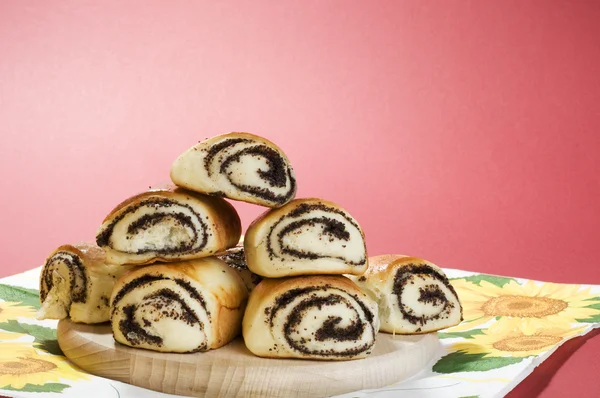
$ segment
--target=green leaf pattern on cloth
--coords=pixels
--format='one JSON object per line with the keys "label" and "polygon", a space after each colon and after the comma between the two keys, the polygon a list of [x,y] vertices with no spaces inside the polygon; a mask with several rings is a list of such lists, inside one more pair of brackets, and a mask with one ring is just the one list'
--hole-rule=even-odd
{"label": "green leaf pattern on cloth", "polygon": [[7,302],[16,302],[21,304],[25,306],[30,306],[38,310],[41,306],[39,295],[39,290],[7,285],[3,284],[0,284],[0,299],[1,299]]}
{"label": "green leaf pattern on cloth", "polygon": [[518,363],[528,358],[542,356],[567,340],[585,333],[589,328],[586,324],[600,322],[600,295],[592,292],[590,287],[583,286],[519,280],[514,278],[480,274],[451,279],[463,306],[465,322],[457,326],[438,332],[439,339],[455,339],[447,347],[448,354],[441,357],[431,369],[435,372],[445,374],[461,372],[486,372]]}
{"label": "green leaf pattern on cloth", "polygon": [[[419,376],[411,380],[373,390],[350,393],[342,397],[391,398],[405,390],[417,394],[422,390],[427,391],[427,397],[459,397],[463,398],[501,396],[511,390],[523,378],[522,373],[544,360],[556,346],[571,338],[587,333],[594,327],[600,327],[600,286],[584,285],[561,285],[445,269],[463,304],[465,321],[458,326],[438,332],[441,344],[437,360]],[[0,396],[11,396],[16,392],[43,397],[45,393],[60,394],[66,397],[88,396],[92,398],[109,396],[132,397],[156,397],[158,393],[100,378],[88,374],[67,362],[56,342],[56,321],[35,321],[35,311],[40,308],[39,291],[32,287],[37,286],[40,268],[2,280],[0,284]],[[32,363],[45,363],[45,368],[20,375],[6,371],[12,367],[26,369]],[[160,397],[176,397],[161,393]]]}
{"label": "green leaf pattern on cloth", "polygon": [[0,390],[16,391],[29,392],[42,392],[61,393],[65,388],[69,388],[70,386],[65,384],[57,383],[47,383],[43,385],[27,384],[23,387],[19,389],[13,388],[9,385],[9,386],[0,387]]}
{"label": "green leaf pattern on cloth", "polygon": [[485,358],[485,354],[468,354],[461,352],[454,352],[441,358],[433,367],[433,372],[444,373],[469,372],[483,372],[517,363],[523,360],[523,358],[505,357],[493,357]]}
{"label": "green leaf pattern on cloth", "polygon": [[450,333],[438,332],[438,336],[440,339],[453,338],[471,338],[476,335],[483,334],[483,332],[479,329],[473,329],[475,330],[471,330],[464,332],[460,332]]}
{"label": "green leaf pattern on cloth", "polygon": [[473,275],[468,277],[462,278],[454,278],[457,279],[462,279],[466,281],[471,282],[475,284],[480,285],[482,281],[488,282],[499,287],[501,287],[510,282],[516,280],[513,278],[484,274]]}
{"label": "green leaf pattern on cloth", "polygon": [[[599,311],[599,313],[590,317],[584,319],[580,319],[576,320],[579,322],[586,323],[599,323],[600,321],[600,303],[596,303],[586,307],[586,308],[595,309]],[[600,299],[600,298],[596,298],[596,299]]]}
{"label": "green leaf pattern on cloth", "polygon": [[[0,329],[3,333],[4,340],[0,342],[0,390],[41,393],[39,392],[60,393],[71,386],[57,381],[65,379],[70,380],[86,380],[88,375],[76,369],[65,359],[57,341],[56,329],[33,323],[34,309],[40,309],[39,291],[35,289],[4,284],[0,284],[0,321]],[[11,337],[10,342],[5,342],[7,335]]]}
{"label": "green leaf pattern on cloth", "polygon": [[55,355],[63,355],[63,354],[58,345],[56,335],[56,329],[32,324],[20,323],[15,320],[8,320],[8,321],[0,324],[0,329],[11,332],[26,334],[34,337],[35,339],[33,343],[36,347]]}

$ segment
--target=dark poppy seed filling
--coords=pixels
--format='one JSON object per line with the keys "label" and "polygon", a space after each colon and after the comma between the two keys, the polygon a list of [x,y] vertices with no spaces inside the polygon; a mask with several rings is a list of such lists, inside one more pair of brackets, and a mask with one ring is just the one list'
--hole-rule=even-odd
{"label": "dark poppy seed filling", "polygon": [[159,213],[150,214],[146,214],[141,217],[133,222],[128,226],[127,233],[129,234],[133,234],[139,230],[145,230],[149,229],[162,221],[167,218],[172,218],[179,222],[183,225],[193,230],[193,223],[192,218],[181,212],[171,214],[169,213],[165,214]]}
{"label": "dark poppy seed filling", "polygon": [[228,249],[226,253],[218,256],[222,260],[226,262],[229,266],[235,269],[242,270],[249,270],[246,262],[244,248],[240,246],[241,247],[237,247],[230,249]]}
{"label": "dark poppy seed filling", "polygon": [[[181,279],[176,278],[178,279],[174,279],[177,285],[178,285],[186,290],[190,296],[196,300],[201,303],[202,307],[206,309],[206,305],[206,304],[202,296],[199,291],[192,286],[188,281]],[[210,320],[210,313],[206,310],[207,316]]]}
{"label": "dark poppy seed filling", "polygon": [[[195,212],[191,206],[166,198],[151,198],[142,201],[136,205],[131,206],[121,213],[97,236],[96,241],[99,246],[114,248],[110,239],[116,224],[120,222],[127,215],[136,211],[142,207],[152,207],[156,209],[176,207],[187,209],[190,213],[194,215],[194,218],[182,212],[170,213],[164,213],[158,212],[151,214],[145,214],[128,225],[127,232],[127,240],[140,231],[146,230],[162,222],[170,221],[182,227],[187,231],[191,231],[190,240],[181,242],[178,246],[161,248],[146,247],[138,249],[135,253],[128,251],[125,253],[136,254],[141,254],[149,252],[155,252],[159,254],[183,254],[194,253],[200,251],[207,245],[208,239],[208,227],[202,216]],[[195,227],[194,220],[201,226],[201,232]]]}
{"label": "dark poppy seed filling", "polygon": [[208,149],[206,157],[204,159],[204,167],[210,177],[212,173],[210,165],[214,157],[220,152],[224,150],[229,147],[233,146],[239,143],[247,143],[252,141],[248,139],[236,138],[230,138],[232,139],[227,139],[220,142],[212,146]]}
{"label": "dark poppy seed filling", "polygon": [[431,304],[435,306],[438,306],[442,304],[446,301],[446,298],[439,286],[431,284],[433,285],[428,285],[424,287],[419,288],[419,296],[418,301],[421,302]]}
{"label": "dark poppy seed filling", "polygon": [[[222,157],[218,159],[220,163],[219,172],[227,176],[228,181],[235,187],[241,191],[259,198],[278,204],[283,204],[289,201],[294,195],[296,191],[296,182],[291,170],[287,165],[285,159],[275,150],[267,146],[249,139],[235,138],[231,138],[222,141],[212,146],[207,150],[207,154],[204,159],[204,167],[207,172],[208,176],[212,175],[211,163],[219,153],[239,143],[254,144],[224,158]],[[240,162],[243,156],[251,156],[265,158],[268,167],[267,171],[259,169],[257,172],[261,179],[266,182],[270,187],[284,188],[289,180],[291,188],[284,194],[277,194],[271,190],[265,187],[260,187],[237,183],[232,180],[227,170],[230,165],[235,162]],[[224,192],[215,192],[210,195],[219,195],[223,196]]]}
{"label": "dark poppy seed filling", "polygon": [[[179,320],[189,325],[199,324],[202,330],[204,326],[197,315],[177,293],[172,290],[167,288],[163,288],[144,297],[142,302],[138,307],[150,307],[157,312],[156,316],[154,320],[157,321],[163,317],[167,317],[174,320]],[[177,303],[181,307],[182,311],[178,312],[173,308],[171,308],[173,303]]]}
{"label": "dark poppy seed filling", "polygon": [[122,287],[115,296],[112,303],[113,314],[116,309],[118,302],[124,298],[128,293],[145,285],[155,282],[155,281],[168,280],[174,281],[177,285],[186,290],[191,297],[198,301],[205,310],[208,320],[211,316],[208,310],[204,299],[198,290],[193,287],[190,283],[182,279],[177,278],[173,279],[160,275],[143,275],[129,282]]}
{"label": "dark poppy seed filling", "polygon": [[123,307],[123,313],[125,314],[125,318],[119,321],[119,328],[127,340],[129,342],[133,345],[139,345],[143,343],[148,343],[157,346],[162,346],[163,340],[161,337],[150,334],[137,323],[134,319],[134,315],[136,307],[133,305],[128,305]]}
{"label": "dark poppy seed filling", "polygon": [[234,186],[242,191],[253,195],[262,199],[270,201],[281,205],[287,202],[295,195],[296,189],[296,183],[294,178],[292,175],[291,170],[288,170],[288,176],[290,180],[290,188],[285,195],[277,195],[272,191],[267,188],[253,186],[242,184],[236,184],[231,182]]}
{"label": "dark poppy seed filling", "polygon": [[329,339],[333,339],[339,341],[352,341],[360,338],[366,325],[362,322],[353,321],[349,327],[341,328],[337,326],[343,319],[340,317],[334,317],[330,316],[326,322],[325,320],[323,327],[316,331],[315,337],[317,341],[324,341]]}
{"label": "dark poppy seed filling", "polygon": [[393,293],[397,296],[398,306],[404,318],[413,325],[422,325],[431,320],[437,320],[443,317],[447,317],[451,313],[455,306],[446,296],[440,288],[440,287],[434,284],[430,284],[420,288],[418,301],[435,306],[443,305],[440,311],[436,314],[428,316],[418,316],[406,305],[402,304],[402,294],[405,286],[410,283],[414,283],[412,278],[425,276],[432,278],[441,283],[458,299],[456,292],[446,276],[441,274],[427,264],[408,264],[398,270],[394,278]]}
{"label": "dark poppy seed filling", "polygon": [[[323,286],[292,289],[278,297],[272,307],[265,309],[271,329],[275,327],[274,322],[278,312],[289,305],[299,297],[306,297],[296,304],[287,317],[283,326],[283,335],[291,348],[304,354],[326,357],[351,357],[370,350],[375,343],[375,332],[373,324],[374,315],[357,296],[342,291],[329,285]],[[324,307],[341,304],[353,310],[353,316],[348,325],[343,327],[338,325],[344,320],[339,316],[329,316],[317,330],[309,337],[293,338],[300,333],[300,324],[310,311],[315,309],[322,310]],[[333,348],[326,348],[319,350],[310,350],[306,345],[311,341],[327,342],[334,343],[360,340],[364,333],[370,333],[373,338],[360,346],[338,351]],[[365,318],[361,319],[361,314],[356,311],[348,298],[340,293],[346,293],[359,305]],[[329,295],[324,297],[314,294],[319,291],[326,291]]]}
{"label": "dark poppy seed filling", "polygon": [[[336,219],[324,216],[296,220],[288,224],[278,232],[276,238],[273,237],[274,231],[280,223],[287,219],[300,217],[314,211],[321,211],[336,214],[341,216],[352,226],[361,231],[357,223],[341,210],[320,203],[314,204],[303,203],[282,217],[272,225],[268,235],[267,244],[267,251],[271,259],[279,257],[283,254],[291,256],[300,259],[306,259],[315,260],[321,258],[331,258],[338,259],[355,266],[363,266],[367,261],[366,256],[357,261],[352,261],[341,256],[327,256],[306,250],[299,250],[295,248],[286,247],[283,242],[284,238],[288,235],[293,234],[299,234],[302,228],[308,226],[313,227],[319,224],[323,226],[322,235],[331,242],[337,240],[350,241],[350,233],[347,228],[348,226]],[[272,244],[272,239],[277,239],[278,244],[281,249],[280,253],[275,253]]]}
{"label": "dark poppy seed filling", "polygon": [[265,188],[235,183],[228,177],[231,184],[242,191],[266,200],[282,204],[288,201],[295,193],[295,180],[291,173],[291,170],[287,168],[284,159],[274,150],[266,146],[254,146],[245,148],[226,159],[220,166],[220,172],[227,175],[227,169],[232,162],[239,162],[242,156],[251,155],[265,158],[268,166],[268,171],[258,170],[258,174],[262,180],[271,186],[280,188],[285,187],[288,180],[290,181],[290,189],[283,195],[279,195],[269,189]]}
{"label": "dark poppy seed filling", "polygon": [[[200,329],[204,329],[204,325],[197,315],[177,293],[172,290],[167,288],[163,288],[144,297],[143,301],[139,304],[128,305],[123,308],[126,318],[119,322],[119,327],[124,337],[133,345],[138,345],[142,342],[150,343],[158,346],[162,345],[163,339],[158,336],[151,335],[140,325],[134,319],[135,312],[139,309],[146,308],[146,312],[150,312],[155,323],[164,317],[175,320],[181,321],[191,326],[197,324]],[[153,323],[144,317],[142,321],[145,327],[149,327]],[[173,307],[173,303],[177,303],[181,308],[181,312],[176,311]],[[202,346],[193,351],[199,351],[206,348],[206,341]]]}
{"label": "dark poppy seed filling", "polygon": [[[335,239],[348,241],[350,237],[349,233],[345,228],[344,224],[337,220],[326,217],[318,217],[316,218],[306,219],[295,221],[289,224],[277,234],[278,242],[282,249],[281,252],[301,259],[306,258],[311,260],[326,257],[316,253],[303,250],[302,251],[285,247],[283,243],[283,240],[286,235],[301,229],[305,226],[314,226],[317,224],[323,224],[323,235],[327,234],[331,236],[330,241]],[[354,265],[358,265],[362,264],[343,259],[345,257],[336,256],[332,258],[348,261],[347,262]]]}
{"label": "dark poppy seed filling", "polygon": [[70,293],[72,302],[84,303],[87,299],[87,287],[88,283],[85,269],[81,261],[80,257],[73,253],[63,251],[59,251],[50,257],[43,268],[41,278],[42,282],[40,292],[40,296],[42,303],[46,299],[48,292],[53,288],[53,279],[52,275],[53,271],[57,270],[60,262],[64,262],[69,272],[70,282]]}
{"label": "dark poppy seed filling", "polygon": [[[133,346],[138,346],[145,343],[161,347],[164,340],[159,336],[152,335],[145,329],[151,326],[153,322],[157,322],[164,318],[180,321],[190,326],[194,326],[203,331],[205,327],[199,316],[177,292],[167,287],[163,287],[144,296],[139,302],[121,307],[125,318],[119,321],[119,329],[127,341]],[[160,275],[144,275],[124,285],[113,299],[112,306],[113,317],[117,309],[117,305],[126,295],[134,290],[157,281],[170,280],[183,289],[195,300],[199,302],[210,321],[210,315],[203,298],[199,291],[192,286],[188,281],[177,278],[170,278]],[[142,310],[146,315],[141,320],[142,325],[135,320],[135,313]],[[202,345],[188,352],[205,351],[208,345],[205,340]]]}

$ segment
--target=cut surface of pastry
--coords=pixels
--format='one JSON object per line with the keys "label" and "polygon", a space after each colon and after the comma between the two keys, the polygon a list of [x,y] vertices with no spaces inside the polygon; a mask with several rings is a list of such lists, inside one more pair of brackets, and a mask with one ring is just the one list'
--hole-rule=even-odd
{"label": "cut surface of pastry", "polygon": [[288,278],[263,280],[251,294],[243,321],[243,334],[245,343],[248,349],[257,356],[266,357],[314,359],[329,360],[346,360],[364,358],[372,352],[379,327],[376,303],[371,300],[350,280],[342,276],[303,276]]}
{"label": "cut surface of pastry", "polygon": [[293,199],[296,192],[296,181],[293,169],[286,155],[273,143],[261,137],[247,133],[230,133],[213,137],[195,145],[179,156],[171,166],[171,179],[176,185],[199,192],[271,207],[281,206]]}
{"label": "cut surface of pastry", "polygon": [[177,261],[210,256],[236,245],[241,234],[241,225],[239,217],[234,208],[223,199],[195,193],[179,188],[164,188],[151,190],[135,196],[118,205],[105,219],[97,234],[96,243],[106,250],[108,260],[117,264],[147,264],[158,261]]}
{"label": "cut surface of pastry", "polygon": [[134,347],[163,352],[196,352],[219,348],[232,340],[240,333],[242,318],[248,295],[247,290],[237,273],[216,257],[209,257],[189,261],[165,264],[158,264],[135,268],[117,281],[111,297],[111,325],[114,337],[117,342]]}
{"label": "cut surface of pastry", "polygon": [[47,258],[40,275],[40,293],[41,307],[38,313],[38,319],[63,319],[69,317],[75,322],[92,324],[106,322],[110,319],[109,300],[113,287],[117,279],[129,269],[129,267],[106,263],[105,252],[93,243],[84,242],[71,245],[63,245],[58,248]]}
{"label": "cut surface of pastry", "polygon": [[297,275],[320,274],[348,274],[361,275],[367,268],[367,255],[364,234],[356,220],[340,206],[322,199],[309,198],[294,200],[283,207],[266,212],[253,222],[247,230],[244,241],[245,254],[249,269],[256,274],[273,278]]}
{"label": "cut surface of pastry", "polygon": [[381,323],[381,331],[400,334],[410,334],[427,333],[446,328],[456,325],[462,321],[462,308],[457,293],[442,270],[434,264],[419,258],[400,255],[383,255],[369,257],[369,268],[361,277],[349,276],[364,291],[378,303]]}

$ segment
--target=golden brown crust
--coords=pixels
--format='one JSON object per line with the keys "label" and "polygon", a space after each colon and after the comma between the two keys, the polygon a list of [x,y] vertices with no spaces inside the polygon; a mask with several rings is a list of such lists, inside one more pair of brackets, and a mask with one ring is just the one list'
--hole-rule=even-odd
{"label": "golden brown crust", "polygon": [[[132,280],[144,275],[166,275],[173,278],[178,278],[191,279],[207,287],[214,294],[218,295],[220,303],[224,306],[230,308],[240,308],[235,304],[239,301],[238,296],[248,296],[247,290],[243,284],[237,283],[237,280],[241,280],[235,271],[228,266],[221,260],[215,257],[205,257],[205,258],[165,263],[158,263],[146,266],[136,267],[129,271],[121,278],[117,282],[115,286],[115,290],[120,289],[123,285]],[[221,273],[235,281],[229,283],[230,288],[224,289],[219,286],[215,286],[211,281],[222,278]]]}
{"label": "golden brown crust", "polygon": [[191,283],[198,289],[211,316],[211,324],[214,329],[216,338],[210,344],[209,348],[213,349],[218,348],[228,343],[240,333],[243,313],[246,305],[248,294],[246,287],[237,273],[216,257],[208,257],[199,259],[163,264],[156,264],[134,268],[121,277],[115,285],[111,299],[111,305],[115,305],[115,298],[126,285],[138,278],[149,275],[160,276],[170,279],[182,279]]}
{"label": "golden brown crust", "polygon": [[[212,142],[219,141],[225,139],[238,138],[247,139],[260,142],[265,144],[271,147],[280,153],[285,159],[289,164],[289,160],[281,148],[279,147],[271,141],[265,138],[251,133],[245,132],[231,132],[215,136],[204,142]],[[197,145],[201,145],[201,143]]]}
{"label": "golden brown crust", "polygon": [[[236,245],[241,235],[241,221],[234,207],[222,198],[209,196],[174,186],[162,188],[156,188],[136,195],[123,201],[110,212],[99,229],[97,240],[103,246],[108,260],[116,264],[148,265],[158,261],[167,262],[178,261],[208,256],[227,249]],[[207,216],[209,233],[213,242],[210,248],[196,252],[186,253],[175,253],[163,254],[159,252],[153,252],[141,254],[123,252],[104,245],[99,239],[115,220],[129,208],[151,198],[162,198],[177,201],[191,200],[203,209],[203,213]]]}
{"label": "golden brown crust", "polygon": [[[266,277],[277,278],[282,276],[282,271],[273,269],[275,268],[270,260],[272,259],[266,252],[266,240],[269,239],[269,230],[272,224],[281,218],[303,205],[323,205],[340,211],[352,218],[361,236],[364,247],[365,263],[358,266],[352,266],[347,264],[323,267],[324,266],[305,266],[299,271],[288,269],[286,275],[323,275],[328,274],[332,275],[349,274],[361,275],[367,268],[367,255],[364,232],[358,223],[347,211],[337,204],[330,201],[318,198],[299,198],[291,201],[282,207],[271,209],[263,213],[252,222],[246,231],[244,241],[244,248],[246,255],[248,266],[252,272]],[[297,269],[304,260],[297,260],[292,263],[289,261],[287,265],[293,266]],[[314,263],[319,263],[322,261],[318,260]]]}
{"label": "golden brown crust", "polygon": [[[341,210],[345,212],[345,211],[340,205],[324,199],[311,197],[307,198],[297,198],[280,207],[267,210],[261,214],[254,220],[250,224],[245,234],[245,236],[253,237],[258,230],[258,226],[266,220],[271,219],[277,219],[292,211],[299,206],[303,204],[321,204]],[[361,234],[364,239],[364,232],[360,229]]]}
{"label": "golden brown crust", "polygon": [[137,202],[151,196],[155,193],[160,193],[173,192],[175,188],[174,189],[174,185],[173,188],[160,188],[150,189],[146,191],[138,193],[124,200],[115,206],[106,216],[103,220],[103,224],[113,218],[113,216],[123,208],[129,205]]}
{"label": "golden brown crust", "polygon": [[[369,268],[361,277],[348,276],[354,281],[372,298],[379,303],[380,318],[382,322],[381,327],[382,332],[401,334],[405,335],[412,334],[423,334],[453,326],[462,320],[462,307],[454,289],[447,279],[443,270],[436,265],[426,260],[417,257],[395,254],[385,254],[369,257]],[[431,278],[430,273],[432,269],[438,275],[437,282],[447,286],[447,300],[456,301],[460,315],[455,316],[446,314],[456,321],[448,320],[440,323],[438,328],[432,325],[418,327],[414,323],[402,320],[408,315],[402,315],[401,310],[397,305],[397,297],[391,295],[395,293],[395,281],[397,276],[407,272],[412,275],[418,275],[422,271],[421,278]],[[403,303],[404,308],[409,308],[407,303]],[[440,322],[435,319],[431,322]]]}
{"label": "golden brown crust", "polygon": [[372,256],[368,258],[369,263],[369,267],[365,274],[371,274],[379,272],[382,270],[388,268],[389,264],[397,260],[408,257],[404,255],[388,254]]}
{"label": "golden brown crust", "polygon": [[[255,304],[269,300],[279,296],[293,289],[307,287],[336,286],[350,293],[362,296],[364,294],[356,284],[346,277],[334,275],[320,275],[318,276],[312,275],[310,276],[301,276],[281,278],[267,278],[260,282],[252,293],[251,297],[251,301]],[[252,304],[248,302],[248,308]]]}
{"label": "golden brown crust", "polygon": [[[259,283],[250,295],[243,321],[243,333],[247,348],[254,354],[262,357],[285,358],[298,358],[328,360],[342,360],[357,359],[368,355],[373,344],[379,325],[376,304],[367,297],[354,282],[344,276],[320,275],[318,276],[301,276],[273,279],[265,279]],[[366,327],[360,335],[355,337],[357,346],[363,349],[353,352],[348,348],[336,351],[338,341],[333,337],[319,340],[314,334],[323,331],[323,325],[328,322],[326,318],[317,319],[322,309],[320,304],[311,304],[315,317],[302,312],[311,307],[304,307],[312,300],[322,300],[330,295],[337,296],[341,291],[358,301],[360,310],[351,310],[348,314],[336,313],[340,316],[359,316],[351,322],[364,322]],[[302,321],[303,329],[290,333],[284,325],[294,316],[306,317]],[[275,320],[278,312],[288,314],[286,319]],[[290,342],[289,338],[296,340],[298,345],[306,345],[304,349]],[[298,300],[293,306],[290,300]]]}
{"label": "golden brown crust", "polygon": [[[105,251],[92,242],[79,242],[79,243],[63,245],[54,250],[47,258],[40,274],[40,298],[42,307],[38,313],[38,319],[62,319],[69,316],[72,321],[90,324],[109,321],[109,305],[108,300],[115,282],[129,267],[111,264],[106,261]],[[64,261],[65,252],[72,260]],[[58,260],[54,257],[58,255]]]}
{"label": "golden brown crust", "polygon": [[[78,242],[78,243],[62,245],[53,251],[45,260],[44,264],[47,264],[49,260],[59,252],[71,252],[80,258],[83,266],[91,272],[97,269],[102,273],[104,268],[112,265],[107,262],[105,250],[98,246],[93,242]],[[40,279],[40,287],[42,282]]]}
{"label": "golden brown crust", "polygon": [[165,186],[151,188],[147,191],[141,192],[124,200],[113,208],[108,215],[104,218],[103,223],[111,219],[124,208],[128,206],[142,201],[152,196],[156,196],[176,199],[180,197],[179,195],[185,195],[207,203],[213,206],[222,206],[223,199],[203,194],[169,184]]}
{"label": "golden brown crust", "polygon": [[369,267],[363,275],[367,280],[374,278],[381,280],[389,277],[393,278],[396,272],[395,267],[399,267],[408,266],[409,264],[422,265],[427,265],[433,268],[437,271],[443,274],[443,271],[436,265],[426,260],[412,256],[393,254],[383,254],[385,255],[372,256],[368,258]]}
{"label": "golden brown crust", "polygon": [[89,266],[101,266],[105,264],[106,260],[105,251],[101,248],[94,242],[79,242],[72,245],[65,245],[60,247],[57,251],[64,250],[70,250],[77,254],[82,260],[85,263]]}
{"label": "golden brown crust", "polygon": [[[295,176],[289,159],[282,149],[268,139],[246,132],[232,132],[211,137],[194,145],[182,153],[173,163],[170,170],[171,180],[178,186],[191,190],[211,195],[224,196],[232,199],[269,207],[278,207],[290,201],[295,195],[297,190]],[[289,190],[283,197],[280,193],[275,197],[271,198],[246,190],[241,186],[224,186],[205,173],[209,170],[202,167],[204,159],[203,152],[210,152],[213,147],[226,140],[241,139],[250,141],[249,145],[259,145],[269,148],[277,153],[286,164],[285,168],[286,178],[290,185]]]}

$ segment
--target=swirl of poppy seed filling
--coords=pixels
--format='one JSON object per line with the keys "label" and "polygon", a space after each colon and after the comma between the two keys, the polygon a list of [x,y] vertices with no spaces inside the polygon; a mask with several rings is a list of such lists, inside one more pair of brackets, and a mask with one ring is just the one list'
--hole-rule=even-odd
{"label": "swirl of poppy seed filling", "polygon": [[[188,215],[182,212],[172,213],[165,213],[159,212],[151,214],[145,214],[128,225],[126,239],[131,239],[134,235],[140,231],[148,229],[167,220],[173,221],[186,230],[193,231],[189,241],[182,241],[178,246],[161,248],[147,247],[141,248],[134,252],[126,251],[126,253],[135,254],[141,254],[150,252],[154,252],[160,254],[190,254],[200,251],[207,245],[208,239],[208,227],[202,216],[195,212],[193,208],[189,205],[165,198],[150,198],[128,208],[120,214],[107,226],[100,233],[96,239],[98,246],[114,248],[110,238],[116,225],[127,215],[134,212],[143,207],[165,208],[178,207],[184,208],[194,215],[194,219]],[[201,225],[201,232],[195,226],[194,221]]]}
{"label": "swirl of poppy seed filling", "polygon": [[435,284],[429,284],[419,288],[419,296],[417,300],[424,304],[429,304],[433,306],[443,306],[438,313],[430,316],[416,315],[413,310],[402,302],[402,294],[406,285],[410,283],[414,283],[413,278],[418,277],[423,279],[430,278],[442,284],[458,299],[456,292],[446,276],[440,274],[433,268],[425,264],[408,264],[398,270],[394,278],[393,293],[397,296],[398,306],[404,318],[413,325],[424,325],[431,320],[437,320],[442,317],[446,317],[454,310],[455,306],[446,296],[442,290]]}
{"label": "swirl of poppy seed filling", "polygon": [[357,261],[353,261],[342,256],[327,256],[307,250],[300,250],[296,248],[286,247],[284,244],[284,238],[290,234],[298,234],[302,228],[308,226],[313,227],[319,224],[323,226],[322,234],[331,241],[335,240],[350,241],[350,234],[346,225],[338,220],[325,216],[301,219],[291,222],[279,231],[276,236],[277,243],[281,249],[280,253],[276,253],[273,247],[272,240],[274,231],[280,223],[289,218],[297,218],[307,214],[313,211],[320,211],[332,213],[340,215],[347,221],[349,225],[360,231],[360,228],[357,223],[341,210],[327,206],[321,203],[315,204],[302,203],[296,208],[282,217],[272,225],[267,238],[267,251],[271,259],[278,257],[283,258],[282,254],[301,259],[306,259],[315,260],[321,258],[331,258],[338,259],[355,266],[363,266],[367,261],[366,256]]}
{"label": "swirl of poppy seed filling", "polygon": [[[354,357],[366,351],[370,351],[375,342],[374,315],[368,307],[356,296],[330,286],[323,286],[292,289],[277,298],[274,305],[265,310],[271,330],[276,327],[275,320],[278,312],[290,305],[299,297],[304,297],[291,311],[286,318],[283,327],[283,336],[291,348],[301,353],[313,356],[330,357]],[[341,316],[329,316],[317,330],[313,332],[309,338],[302,337],[298,340],[292,338],[292,334],[298,334],[302,320],[311,311],[317,310],[321,311],[325,307],[343,303],[354,314],[348,326],[342,327],[338,325],[344,320]],[[326,348],[319,350],[312,350],[306,347],[307,344],[316,341],[331,345],[341,342],[351,342],[360,340],[365,333],[369,333],[371,337],[367,342],[359,346],[340,351],[333,348]],[[344,294],[349,295],[361,310],[362,316],[356,309]],[[327,296],[319,296],[315,293],[321,291],[326,292]]]}
{"label": "swirl of poppy seed filling", "polygon": [[[159,336],[151,335],[144,327],[150,327],[153,323],[165,317],[183,322],[190,326],[197,325],[198,330],[203,330],[205,326],[196,313],[177,292],[168,288],[161,288],[145,296],[140,302],[124,305],[121,310],[125,317],[119,321],[119,329],[123,335],[132,346],[146,343],[161,347],[164,340]],[[203,297],[189,282],[178,278],[170,278],[160,275],[144,275],[129,282],[122,287],[115,296],[112,303],[113,318],[118,310],[117,304],[130,292],[157,281],[172,281],[185,290],[194,300],[198,301],[206,313],[209,321],[211,317]],[[153,314],[153,319],[142,318],[143,325],[138,324],[135,319],[135,312],[145,307]],[[207,346],[206,340],[202,345],[188,352],[196,352],[205,350]],[[182,310],[178,312],[173,308],[173,304],[177,304]]]}
{"label": "swirl of poppy seed filling", "polygon": [[[240,150],[225,158],[225,155],[217,157],[220,163],[219,170],[221,174],[225,175],[230,184],[241,191],[276,204],[283,204],[287,202],[294,196],[296,189],[296,182],[291,169],[283,157],[275,150],[263,144],[248,139],[236,138],[230,138],[222,141],[210,147],[204,160],[204,167],[209,177],[212,175],[211,165],[214,159],[218,156],[220,152],[224,151],[231,147],[241,143],[251,145]],[[237,183],[231,179],[231,173],[227,171],[231,164],[235,162],[241,162],[243,156],[261,157],[265,159],[268,167],[266,171],[259,169],[257,172],[261,179],[267,183],[270,187],[284,188],[289,180],[290,188],[285,194],[278,194],[266,187],[260,187]],[[216,192],[211,195],[224,196],[225,194],[221,192]]]}
{"label": "swirl of poppy seed filling", "polygon": [[73,253],[65,251],[59,251],[49,258],[42,270],[41,278],[42,282],[40,292],[40,296],[42,303],[46,299],[48,292],[53,288],[53,279],[52,275],[54,271],[58,269],[61,262],[65,264],[69,273],[71,300],[73,302],[85,303],[87,299],[87,277],[85,269],[79,256]]}

